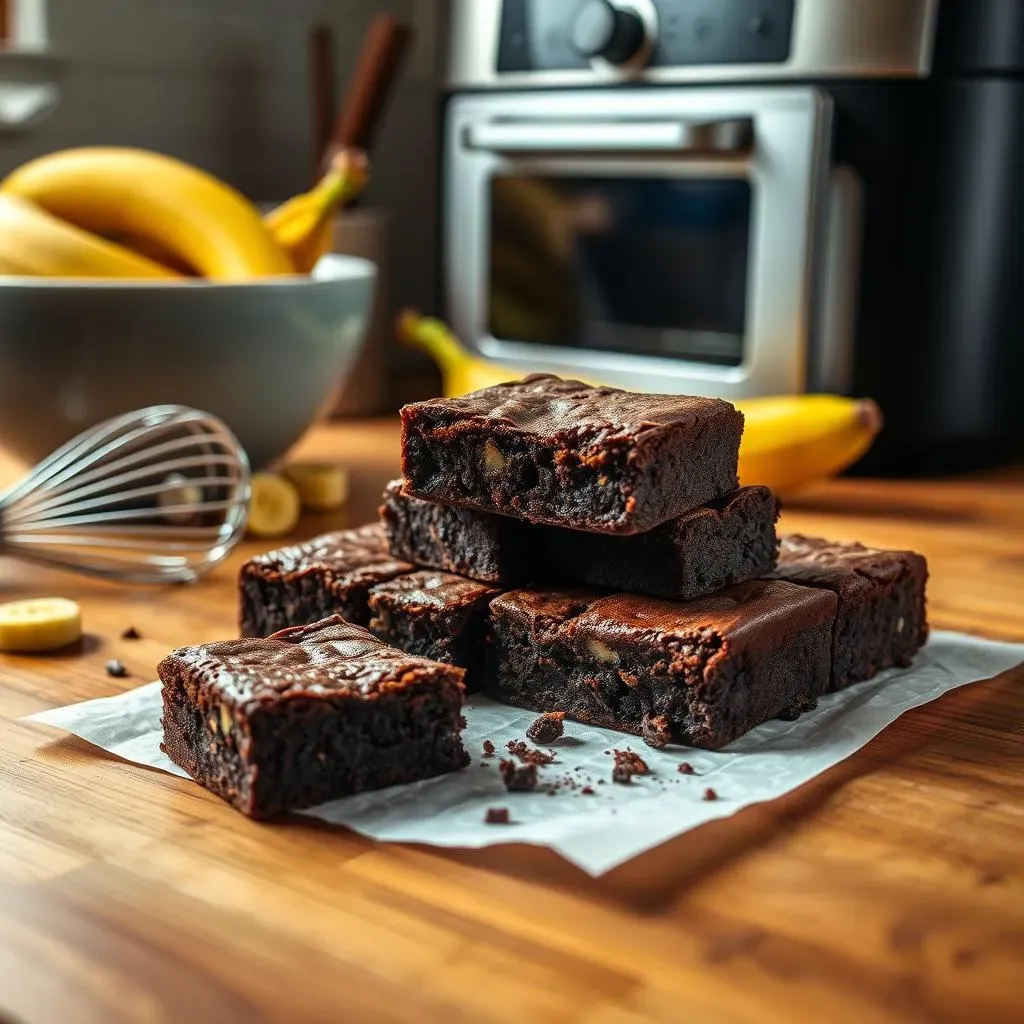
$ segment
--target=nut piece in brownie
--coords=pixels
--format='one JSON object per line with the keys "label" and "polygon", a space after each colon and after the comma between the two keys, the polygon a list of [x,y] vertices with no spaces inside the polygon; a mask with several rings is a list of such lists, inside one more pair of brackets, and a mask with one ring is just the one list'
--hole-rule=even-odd
{"label": "nut piece in brownie", "polygon": [[387,484],[380,510],[381,520],[387,535],[391,554],[421,566],[459,574],[484,582],[514,584],[526,582],[530,577],[530,526],[520,520],[470,509],[430,502],[404,493],[401,479]]}
{"label": "nut piece in brownie", "polygon": [[355,793],[428,778],[463,767],[469,760],[461,742],[463,689],[461,669],[398,652],[362,629],[336,617],[315,624],[284,630],[268,638],[226,641],[175,650],[158,666],[162,682],[164,751],[198,782],[253,818],[263,818]]}
{"label": "nut piece in brownie", "polygon": [[910,551],[872,549],[856,543],[845,544],[799,535],[782,536],[775,577],[806,586],[824,588],[837,594],[838,602],[833,648],[832,689],[838,690],[892,666],[907,666],[928,637],[925,590],[928,572],[925,557]]}
{"label": "nut piece in brownie", "polygon": [[583,583],[634,593],[676,600],[687,600],[711,593],[729,585],[769,573],[775,564],[777,548],[775,525],[778,515],[776,500],[767,486],[743,487],[722,498],[692,510],[645,533],[621,537],[570,531],[549,527],[540,528],[541,569],[535,578]]}
{"label": "nut piece in brownie", "polygon": [[335,614],[364,627],[369,619],[367,599],[372,586],[413,570],[415,566],[393,557],[389,552],[383,528],[376,524],[325,534],[310,541],[256,556],[243,565],[239,578],[240,602],[240,631],[243,636],[266,636],[283,628],[311,623]]}
{"label": "nut piece in brownie", "polygon": [[837,598],[830,592],[777,581],[753,580],[683,604],[624,594],[606,595],[588,590],[516,590],[498,597],[491,604],[493,646],[488,665],[488,686],[501,701],[541,711],[559,710],[587,723],[642,735],[645,721],[658,720],[662,739],[709,749],[721,748],[764,721],[810,707],[829,687],[831,638]]}
{"label": "nut piece in brownie", "polygon": [[372,587],[369,594],[370,629],[385,641],[406,652],[453,664],[466,670],[466,682],[472,689],[482,667],[490,599],[498,595],[498,590],[456,575],[429,570],[407,574]]}
{"label": "nut piece in brownie", "polygon": [[744,416],[729,403],[716,399],[633,393],[535,374],[520,381],[498,385],[459,398],[429,400],[402,408],[402,465],[406,489],[415,496],[574,529],[623,534],[642,532],[737,488],[737,459]]}

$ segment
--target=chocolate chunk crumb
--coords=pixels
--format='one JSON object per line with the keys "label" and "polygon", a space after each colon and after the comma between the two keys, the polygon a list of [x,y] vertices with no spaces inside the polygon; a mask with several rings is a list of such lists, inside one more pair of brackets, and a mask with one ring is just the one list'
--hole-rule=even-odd
{"label": "chocolate chunk crumb", "polygon": [[713,801],[718,799],[718,794],[713,788],[709,787],[705,789],[703,796],[703,800],[708,801]]}
{"label": "chocolate chunk crumb", "polygon": [[563,735],[564,730],[563,721],[565,712],[548,712],[537,717],[527,730],[527,736],[536,743],[547,744]]}
{"label": "chocolate chunk crumb", "polygon": [[554,754],[531,748],[523,740],[510,740],[507,745],[507,749],[511,754],[527,764],[538,765],[548,765],[555,761]]}
{"label": "chocolate chunk crumb", "polygon": [[667,717],[663,715],[651,717],[645,715],[642,724],[642,738],[647,745],[655,749],[663,749],[671,740],[671,731]]}
{"label": "chocolate chunk crumb", "polygon": [[115,678],[123,678],[127,677],[129,673],[123,663],[115,658],[106,663],[105,669],[108,676]]}
{"label": "chocolate chunk crumb", "polygon": [[122,632],[121,637],[122,640],[136,640],[141,639],[141,635],[134,626],[131,626]]}
{"label": "chocolate chunk crumb", "polygon": [[484,820],[486,824],[510,824],[510,819],[509,809],[502,807],[493,807],[487,809]]}
{"label": "chocolate chunk crumb", "polygon": [[634,773],[624,764],[616,764],[613,769],[612,774],[612,780],[613,782],[625,785],[631,784]]}
{"label": "chocolate chunk crumb", "polygon": [[595,795],[595,790],[591,786],[587,785],[582,788],[581,793],[583,795]]}
{"label": "chocolate chunk crumb", "polygon": [[695,774],[695,770],[689,762],[682,762],[677,767],[677,772],[686,775],[691,775]]}
{"label": "chocolate chunk crumb", "polygon": [[496,751],[495,745],[493,743],[490,739],[485,739],[482,744],[483,754],[484,757],[489,758],[493,757]]}
{"label": "chocolate chunk crumb", "polygon": [[631,774],[641,775],[645,775],[649,774],[649,768],[645,761],[634,752],[628,748],[625,750],[613,750],[616,767],[623,767],[628,770]]}
{"label": "chocolate chunk crumb", "polygon": [[537,786],[537,768],[534,763],[518,765],[512,760],[501,760],[499,767],[503,782],[508,791],[531,791]]}

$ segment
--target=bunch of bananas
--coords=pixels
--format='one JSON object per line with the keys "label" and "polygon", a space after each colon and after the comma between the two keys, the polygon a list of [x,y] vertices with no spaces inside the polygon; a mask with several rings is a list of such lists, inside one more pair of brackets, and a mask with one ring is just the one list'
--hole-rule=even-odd
{"label": "bunch of bananas", "polygon": [[93,147],[65,150],[27,163],[0,184],[0,274],[80,277],[119,277],[165,279],[188,275],[223,281],[239,281],[284,274],[308,273],[330,246],[332,214],[365,187],[368,176],[366,157],[358,151],[342,150],[323,178],[310,192],[295,197],[262,218],[254,205],[233,188],[200,169],[164,155],[138,149]]}
{"label": "bunch of bananas", "polygon": [[[881,413],[874,401],[822,394],[813,394],[745,399],[734,403],[745,415],[745,426],[739,458],[739,476],[741,485],[766,485],[783,497],[811,483],[837,475],[864,455],[883,426]],[[407,310],[398,317],[397,332],[400,340],[429,354],[443,371],[445,395],[456,396],[524,376],[522,371],[479,359],[467,351],[442,321]]]}

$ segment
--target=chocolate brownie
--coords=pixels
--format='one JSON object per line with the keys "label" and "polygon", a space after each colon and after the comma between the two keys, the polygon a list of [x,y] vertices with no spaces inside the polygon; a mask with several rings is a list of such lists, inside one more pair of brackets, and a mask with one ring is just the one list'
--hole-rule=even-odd
{"label": "chocolate brownie", "polygon": [[400,576],[371,588],[369,595],[370,630],[387,642],[406,652],[453,664],[466,670],[466,682],[471,689],[475,684],[482,666],[490,600],[499,594],[498,590],[456,575],[429,570]]}
{"label": "chocolate brownie", "polygon": [[337,614],[355,624],[365,626],[369,620],[368,593],[372,586],[413,570],[414,565],[394,558],[389,552],[384,531],[380,524],[371,524],[359,528],[329,533],[307,542],[256,556],[243,565],[239,578],[240,604],[240,631],[243,636],[265,636],[289,626],[303,625]]}
{"label": "chocolate brownie", "polygon": [[925,598],[927,563],[923,556],[910,551],[872,549],[857,543],[835,543],[819,538],[791,535],[781,538],[776,578],[833,591],[838,599],[833,649],[832,690],[869,678],[884,668],[909,665],[928,635]]}
{"label": "chocolate brownie", "polygon": [[387,484],[380,513],[392,555],[422,566],[455,573],[485,582],[513,584],[527,582],[530,577],[530,526],[521,520],[424,500],[404,493],[401,479]]}
{"label": "chocolate brownie", "polygon": [[711,593],[729,585],[766,574],[775,565],[777,546],[775,524],[779,514],[775,499],[768,487],[744,487],[642,534],[617,537],[541,526],[537,579],[577,582],[662,598],[687,600]]}
{"label": "chocolate brownie", "polygon": [[672,599],[690,599],[771,571],[775,562],[777,505],[769,488],[745,487],[639,535],[615,536],[532,524],[504,516],[430,502],[404,494],[399,480],[389,484],[381,511],[392,554],[425,565],[511,586],[528,581],[577,582]]}
{"label": "chocolate brownie", "polygon": [[355,793],[425,779],[463,767],[470,761],[461,743],[463,689],[461,669],[399,652],[337,616],[311,625],[286,629],[266,639],[241,639],[179,649],[171,653],[157,668],[162,681],[164,752],[196,780],[253,818],[263,818]]}
{"label": "chocolate brownie", "polygon": [[623,534],[642,532],[737,488],[737,459],[744,416],[729,403],[716,399],[633,393],[535,374],[520,381],[497,385],[459,398],[429,400],[402,408],[402,467],[407,491],[419,497],[574,529]]}
{"label": "chocolate brownie", "polygon": [[581,721],[642,736],[645,721],[658,720],[665,740],[717,750],[766,720],[810,708],[829,685],[831,638],[837,598],[830,591],[755,579],[682,604],[625,594],[606,595],[588,590],[516,590],[491,601],[493,647],[488,666],[488,688],[502,701],[540,711],[560,710]]}

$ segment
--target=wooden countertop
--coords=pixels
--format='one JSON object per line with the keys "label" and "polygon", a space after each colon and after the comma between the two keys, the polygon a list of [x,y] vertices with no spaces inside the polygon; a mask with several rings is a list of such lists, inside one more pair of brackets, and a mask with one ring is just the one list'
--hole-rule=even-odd
{"label": "wooden countertop", "polygon": [[[35,710],[111,693],[154,678],[156,662],[173,646],[235,635],[234,571],[249,546],[197,587],[152,590],[104,585],[4,562],[0,600],[60,593],[83,602],[89,636],[80,652],[58,657],[0,657],[0,1016],[21,1022],[320,1021],[572,1021],[611,1024],[642,1021],[988,1021],[1024,1019],[1024,669],[960,690],[905,716],[857,755],[788,796],[694,831],[594,881],[548,851],[517,845],[463,853],[380,843],[311,823],[256,825],[190,782],[126,765],[78,740],[16,721]],[[935,626],[1024,641],[1024,473],[1016,471],[968,480],[933,482],[844,481],[822,486],[787,509],[782,527],[922,550],[931,561],[931,617]],[[355,475],[349,524],[372,519],[382,483],[397,470],[397,432],[393,420],[319,429],[305,442],[304,453],[346,460]],[[125,661],[132,679],[107,679],[103,663],[113,655]],[[304,536],[341,525],[341,515],[304,521]],[[129,624],[144,634],[136,643],[118,639]],[[13,471],[0,460],[0,482]]]}

